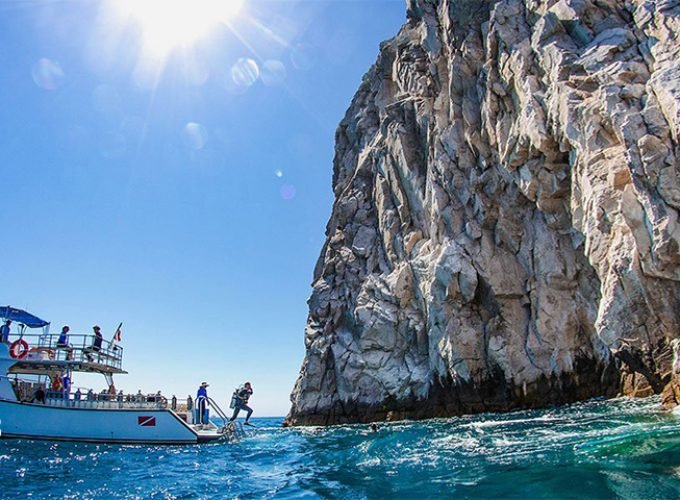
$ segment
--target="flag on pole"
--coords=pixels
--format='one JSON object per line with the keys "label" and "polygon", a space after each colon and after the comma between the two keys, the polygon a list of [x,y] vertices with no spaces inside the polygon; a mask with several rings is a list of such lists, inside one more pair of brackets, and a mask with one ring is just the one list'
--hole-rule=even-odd
{"label": "flag on pole", "polygon": [[121,342],[122,338],[122,325],[123,323],[121,322],[115,332],[112,339],[112,344],[116,342]]}

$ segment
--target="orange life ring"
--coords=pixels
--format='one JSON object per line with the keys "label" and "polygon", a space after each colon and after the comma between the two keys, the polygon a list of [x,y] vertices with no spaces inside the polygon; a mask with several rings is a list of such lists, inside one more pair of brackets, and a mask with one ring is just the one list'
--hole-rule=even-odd
{"label": "orange life ring", "polygon": [[22,339],[20,339],[13,342],[10,346],[10,355],[12,358],[21,359],[25,358],[27,355],[29,350],[29,346],[27,342]]}

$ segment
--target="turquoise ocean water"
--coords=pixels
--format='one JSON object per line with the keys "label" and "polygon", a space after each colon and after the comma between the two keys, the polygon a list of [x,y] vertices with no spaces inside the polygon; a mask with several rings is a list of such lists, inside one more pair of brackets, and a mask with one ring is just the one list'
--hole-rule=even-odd
{"label": "turquoise ocean water", "polygon": [[680,416],[659,410],[658,398],[643,400],[596,401],[545,410],[470,416],[458,418],[384,424],[377,433],[370,433],[367,426],[281,429],[282,418],[254,420],[260,428],[250,431],[240,442],[185,446],[121,446],[0,439],[0,495],[4,498],[28,495],[89,498],[132,497],[171,498],[221,497],[256,498],[387,498],[620,498],[661,499],[680,498]]}

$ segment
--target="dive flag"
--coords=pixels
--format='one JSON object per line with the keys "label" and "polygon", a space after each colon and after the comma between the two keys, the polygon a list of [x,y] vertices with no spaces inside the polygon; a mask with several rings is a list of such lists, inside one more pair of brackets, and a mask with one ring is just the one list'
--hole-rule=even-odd
{"label": "dive flag", "polygon": [[138,425],[141,426],[156,426],[156,418],[152,416],[138,416]]}
{"label": "dive flag", "polygon": [[123,323],[121,322],[115,332],[112,339],[112,343],[119,342],[122,340],[122,325]]}

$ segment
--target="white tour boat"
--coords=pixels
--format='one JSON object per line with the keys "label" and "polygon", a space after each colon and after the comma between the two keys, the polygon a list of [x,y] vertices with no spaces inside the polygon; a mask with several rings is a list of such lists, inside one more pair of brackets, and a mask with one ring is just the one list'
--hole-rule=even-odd
{"label": "white tour boat", "polygon": [[[209,404],[226,425],[218,427],[205,416],[205,424],[199,424],[194,402],[190,399],[180,401],[174,397],[169,401],[159,393],[151,396],[116,393],[113,384],[113,375],[128,373],[122,369],[123,348],[94,335],[69,335],[68,345],[58,344],[59,335],[49,334],[49,323],[23,310],[0,306],[0,317],[19,326],[18,331],[11,334],[7,342],[0,342],[0,435],[4,438],[19,438],[117,443],[162,444],[190,444],[217,440],[228,436],[235,430],[227,424],[225,413],[209,398]],[[97,373],[103,375],[109,391],[97,392],[76,387],[72,377],[79,373]],[[43,329],[38,333],[30,333],[33,329]]]}

